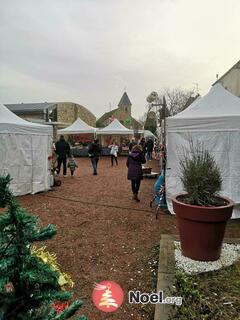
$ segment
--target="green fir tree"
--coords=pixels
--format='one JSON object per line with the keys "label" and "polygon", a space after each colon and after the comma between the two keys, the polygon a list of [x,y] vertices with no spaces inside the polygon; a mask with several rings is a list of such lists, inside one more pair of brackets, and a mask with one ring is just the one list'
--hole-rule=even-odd
{"label": "green fir tree", "polygon": [[[56,233],[56,228],[53,224],[41,229],[37,228],[37,217],[29,214],[26,210],[19,205],[9,189],[9,184],[11,180],[9,174],[5,177],[0,177],[0,207],[7,207],[7,212],[0,214],[0,320],[63,320],[71,318],[82,305],[82,301],[78,300],[74,302],[66,309],[58,314],[53,307],[53,303],[57,301],[68,301],[72,298],[72,294],[66,291],[62,291],[58,283],[59,273],[52,270],[50,266],[44,263],[36,256],[31,253],[31,246],[33,242],[46,240],[52,238]],[[85,316],[74,318],[77,320],[88,320]]]}

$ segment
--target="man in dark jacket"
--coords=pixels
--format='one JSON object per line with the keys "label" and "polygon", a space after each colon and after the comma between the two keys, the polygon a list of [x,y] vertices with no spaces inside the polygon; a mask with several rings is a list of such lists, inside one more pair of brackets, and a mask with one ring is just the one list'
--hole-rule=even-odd
{"label": "man in dark jacket", "polygon": [[146,143],[147,155],[147,159],[151,161],[152,159],[152,155],[154,144],[152,139],[150,139],[152,138],[148,139]]}
{"label": "man in dark jacket", "polygon": [[128,173],[128,177],[127,175],[128,180],[131,180],[131,184],[133,195],[133,200],[136,200],[138,203],[140,200],[138,197],[139,187],[140,189],[141,180],[143,179],[142,164],[146,162],[145,157],[142,151],[142,147],[140,145],[137,145],[133,146],[132,151],[129,155],[127,161]]}
{"label": "man in dark jacket", "polygon": [[90,146],[88,151],[91,161],[93,169],[93,175],[97,175],[97,169],[99,158],[101,153],[101,149],[99,144],[98,139],[94,139],[93,143]]}
{"label": "man in dark jacket", "polygon": [[134,138],[133,138],[131,142],[130,141],[128,148],[129,146],[129,151],[131,151],[133,147],[133,146],[137,144]]}
{"label": "man in dark jacket", "polygon": [[61,170],[61,165],[63,162],[63,173],[64,177],[66,177],[67,167],[66,162],[67,164],[67,157],[70,157],[71,154],[70,149],[69,143],[65,140],[63,135],[61,135],[59,141],[57,141],[55,147],[56,145],[57,163],[57,173],[59,174]]}

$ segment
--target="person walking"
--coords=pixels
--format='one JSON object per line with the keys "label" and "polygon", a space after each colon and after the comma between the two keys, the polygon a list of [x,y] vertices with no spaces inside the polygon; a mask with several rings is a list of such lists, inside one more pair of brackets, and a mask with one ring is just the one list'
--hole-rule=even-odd
{"label": "person walking", "polygon": [[61,168],[61,164],[63,164],[63,173],[64,177],[66,177],[67,169],[67,157],[70,157],[71,153],[70,147],[69,143],[65,140],[63,135],[61,135],[59,141],[57,141],[55,146],[56,150],[55,151],[57,155],[57,170],[56,168],[57,174],[60,174]]}
{"label": "person walking", "polygon": [[139,144],[142,148],[142,151],[145,157],[146,153],[146,142],[144,137],[142,138],[141,139]]}
{"label": "person walking", "polygon": [[129,144],[129,149],[130,153],[131,151],[133,147],[133,146],[137,144],[134,138],[133,138]]}
{"label": "person walking", "polygon": [[126,164],[128,168],[128,174],[127,176],[128,180],[131,180],[131,186],[133,195],[132,199],[137,201],[138,203],[140,200],[138,197],[138,193],[140,188],[141,180],[143,179],[142,164],[146,162],[145,157],[142,151],[142,147],[140,145],[137,145],[133,146],[132,151],[129,155]]}
{"label": "person walking", "polygon": [[113,142],[110,146],[109,144],[109,148],[111,148],[110,152],[111,160],[112,167],[114,164],[114,159],[117,166],[118,164],[118,160],[117,158],[118,154],[118,150],[119,150],[118,146],[114,140]]}
{"label": "person walking", "polygon": [[69,168],[71,173],[71,177],[75,176],[74,175],[74,172],[77,167],[78,169],[78,167],[75,161],[73,156],[72,155],[68,162],[68,168]]}
{"label": "person walking", "polygon": [[97,168],[99,159],[101,152],[101,150],[98,139],[94,139],[93,143],[90,146],[88,151],[91,161],[93,169],[93,175],[97,175]]}
{"label": "person walking", "polygon": [[154,144],[152,139],[150,138],[149,138],[146,143],[147,157],[147,158],[150,162],[152,160],[152,156]]}

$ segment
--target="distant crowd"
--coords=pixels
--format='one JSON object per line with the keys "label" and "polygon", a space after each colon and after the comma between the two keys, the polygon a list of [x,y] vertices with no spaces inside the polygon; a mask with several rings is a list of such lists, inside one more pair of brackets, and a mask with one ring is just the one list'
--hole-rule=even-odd
{"label": "distant crowd", "polygon": [[[127,178],[131,181],[131,185],[133,196],[133,200],[139,202],[138,194],[141,182],[143,178],[142,164],[146,163],[146,160],[151,161],[153,157],[153,152],[157,153],[153,138],[146,141],[144,137],[138,141],[134,139],[130,142],[128,146],[129,150],[129,154],[126,163],[128,170]],[[67,177],[67,167],[70,171],[71,177],[73,177],[75,171],[78,166],[73,156],[69,143],[65,140],[62,134],[59,139],[54,146],[54,151],[55,155],[53,163],[53,171],[54,175],[58,176],[61,171],[61,167],[63,167],[63,177]],[[99,143],[98,139],[94,139],[92,143],[88,146],[88,155],[91,162],[93,171],[93,175],[98,175],[98,163],[100,158],[101,152],[101,147]],[[118,167],[118,157],[119,147],[116,142],[117,141],[113,141],[108,147],[110,150],[111,165],[114,166],[114,164]]]}

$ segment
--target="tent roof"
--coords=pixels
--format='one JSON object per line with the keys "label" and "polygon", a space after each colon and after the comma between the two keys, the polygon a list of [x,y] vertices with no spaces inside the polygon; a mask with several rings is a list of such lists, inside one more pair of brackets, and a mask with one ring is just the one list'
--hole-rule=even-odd
{"label": "tent roof", "polygon": [[97,129],[91,126],[90,126],[78,117],[75,122],[66,128],[59,130],[58,129],[58,134],[71,134],[88,133],[94,133],[96,130]]}
{"label": "tent roof", "polygon": [[144,138],[151,137],[157,138],[156,135],[155,135],[149,130],[138,130],[138,133],[143,133],[144,137]]}
{"label": "tent roof", "polygon": [[131,130],[122,125],[119,121],[120,120],[114,119],[109,125],[102,129],[98,130],[98,134],[123,134],[127,135],[129,134],[133,134],[133,130]]}
{"label": "tent roof", "polygon": [[27,121],[19,117],[12,112],[6,107],[2,104],[0,104],[0,133],[6,133],[27,134],[35,134],[48,135],[52,135],[52,127],[47,125],[43,125],[30,122]]}
{"label": "tent roof", "polygon": [[186,109],[180,113],[166,120],[168,131],[173,131],[180,130],[184,131],[195,130],[209,130],[213,131],[236,130],[240,130],[240,99],[236,96],[227,91],[221,84],[217,84],[210,89],[210,90],[204,97],[197,99]]}

